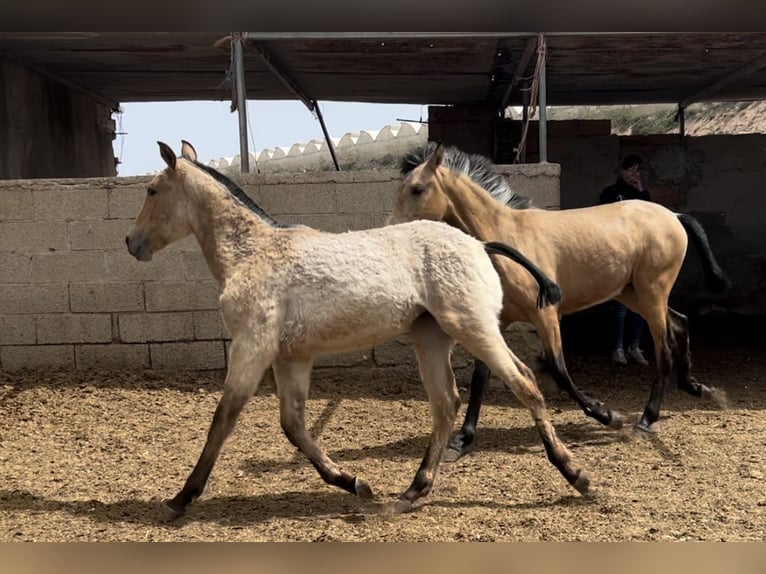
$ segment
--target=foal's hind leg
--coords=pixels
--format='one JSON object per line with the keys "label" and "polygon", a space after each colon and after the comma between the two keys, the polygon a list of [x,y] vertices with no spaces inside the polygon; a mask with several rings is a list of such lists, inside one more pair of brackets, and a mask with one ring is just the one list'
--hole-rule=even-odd
{"label": "foal's hind leg", "polygon": [[238,417],[247,402],[257,389],[266,368],[273,358],[269,353],[255,351],[252,341],[233,338],[229,357],[230,365],[227,373],[222,396],[215,411],[204,448],[196,465],[179,493],[166,504],[177,514],[182,514],[190,503],[201,495],[224,442],[233,430]]}
{"label": "foal's hind leg", "polygon": [[593,418],[602,424],[618,430],[623,426],[622,416],[618,413],[607,408],[601,403],[587,396],[578,389],[567,370],[563,353],[557,309],[550,307],[540,310],[535,322],[538,335],[542,343],[548,368],[554,380],[559,388],[567,392],[571,398],[575,400],[586,415]]}
{"label": "foal's hind leg", "polygon": [[310,382],[310,376],[313,360],[292,358],[278,361],[274,364],[274,372],[280,407],[280,420],[282,428],[289,441],[301,451],[315,467],[323,480],[327,483],[338,487],[364,498],[372,498],[373,494],[366,482],[341,470],[311,436],[305,425],[305,403],[308,397]]}
{"label": "foal's hind leg", "polygon": [[419,498],[428,494],[432,488],[436,473],[459,408],[460,400],[450,362],[450,353],[453,340],[444,332],[430,315],[423,315],[415,322],[411,329],[413,343],[417,357],[421,376],[430,404],[432,419],[432,432],[429,444],[421,464],[411,485],[400,497],[406,508]]}
{"label": "foal's hind leg", "polygon": [[462,328],[458,325],[445,327],[467,350],[487,364],[505,383],[530,412],[544,444],[548,458],[574,488],[584,495],[590,494],[590,482],[586,472],[574,464],[571,454],[558,437],[547,413],[543,397],[537,385],[533,372],[508,349],[493,317],[489,314],[484,321]]}

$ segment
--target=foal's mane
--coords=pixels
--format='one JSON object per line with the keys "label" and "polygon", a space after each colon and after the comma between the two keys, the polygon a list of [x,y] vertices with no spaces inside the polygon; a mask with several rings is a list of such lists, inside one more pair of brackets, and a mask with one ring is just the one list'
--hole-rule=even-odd
{"label": "foal's mane", "polygon": [[[527,209],[533,207],[531,199],[521,195],[512,190],[506,178],[495,170],[495,164],[488,158],[480,154],[470,154],[452,146],[447,146],[445,150],[443,164],[447,168],[464,174],[476,184],[483,188],[496,200],[502,204],[514,209]],[[425,146],[416,149],[406,154],[400,162],[400,170],[403,175],[407,175],[419,165],[425,162],[434,152],[439,144],[435,142],[428,142]]]}
{"label": "foal's mane", "polygon": [[221,184],[234,196],[238,199],[249,209],[261,218],[265,222],[272,227],[292,227],[293,225],[279,223],[248,196],[246,192],[233,181],[215,169],[196,160],[188,160],[201,170],[209,175],[216,181]]}

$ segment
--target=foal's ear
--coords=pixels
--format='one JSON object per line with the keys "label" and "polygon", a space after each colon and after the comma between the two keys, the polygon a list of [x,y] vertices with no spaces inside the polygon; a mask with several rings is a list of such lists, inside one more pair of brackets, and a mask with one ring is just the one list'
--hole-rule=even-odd
{"label": "foal's ear", "polygon": [[445,148],[441,142],[437,142],[437,146],[435,150],[428,160],[427,163],[427,167],[433,171],[435,171],[443,162],[445,152]]}
{"label": "foal's ear", "polygon": [[181,140],[182,144],[181,149],[181,155],[188,160],[193,161],[197,161],[197,154],[195,149],[192,144],[185,140]]}
{"label": "foal's ear", "polygon": [[175,154],[169,146],[163,142],[157,141],[160,149],[161,156],[171,170],[176,170],[176,161],[177,159]]}

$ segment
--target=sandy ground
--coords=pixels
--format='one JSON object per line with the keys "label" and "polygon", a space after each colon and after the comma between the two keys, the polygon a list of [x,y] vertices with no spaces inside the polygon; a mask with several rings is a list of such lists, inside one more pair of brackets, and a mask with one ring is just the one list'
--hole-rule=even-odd
{"label": "sandy ground", "polygon": [[[571,401],[548,390],[547,406],[561,437],[587,471],[601,495],[593,500],[582,499],[550,465],[527,412],[501,386],[491,388],[482,417],[476,452],[455,463],[442,463],[433,492],[416,511],[388,518],[378,513],[378,505],[392,500],[409,485],[423,454],[431,427],[428,405],[415,372],[320,370],[315,374],[307,416],[310,427],[337,463],[368,481],[377,494],[372,504],[324,484],[313,468],[281,433],[273,384],[266,382],[247,406],[230,441],[225,446],[205,493],[181,519],[171,520],[162,502],[176,494],[199,455],[221,388],[223,373],[132,373],[34,372],[0,375],[0,468],[5,481],[0,490],[0,541],[186,541],[203,540],[292,541],[719,540],[763,540],[766,536],[766,383],[766,356],[761,347],[695,348],[695,371],[700,381],[726,390],[729,406],[726,410],[668,388],[658,431],[647,439],[605,429],[583,415]],[[580,386],[622,412],[631,424],[637,421],[649,393],[652,369],[633,365],[614,367],[602,356],[569,354],[570,371]]]}

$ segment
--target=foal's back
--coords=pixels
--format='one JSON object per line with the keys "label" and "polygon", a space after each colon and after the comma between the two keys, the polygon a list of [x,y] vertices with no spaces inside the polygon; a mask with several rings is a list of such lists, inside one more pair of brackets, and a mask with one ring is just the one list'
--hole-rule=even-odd
{"label": "foal's back", "polygon": [[282,313],[280,324],[282,347],[291,351],[317,354],[361,348],[406,332],[418,316],[427,311],[436,317],[466,313],[466,307],[471,307],[470,313],[499,313],[502,297],[500,283],[481,242],[445,224],[427,221],[415,222],[349,233],[294,233],[279,272],[283,286],[277,295]]}

